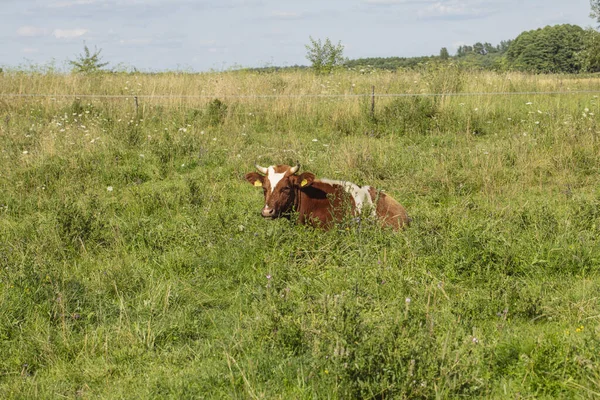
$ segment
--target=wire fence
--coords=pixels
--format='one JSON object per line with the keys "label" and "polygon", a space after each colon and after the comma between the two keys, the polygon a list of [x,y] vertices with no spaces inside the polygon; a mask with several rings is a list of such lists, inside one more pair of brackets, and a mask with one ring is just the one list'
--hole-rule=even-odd
{"label": "wire fence", "polygon": [[[338,99],[342,100],[353,99],[367,99],[370,103],[370,114],[374,117],[376,99],[391,98],[404,98],[427,97],[448,98],[471,97],[484,97],[497,96],[501,97],[553,95],[563,96],[574,95],[600,95],[600,90],[542,91],[487,92],[455,92],[433,93],[376,93],[373,85],[371,91],[366,93],[323,94],[219,94],[179,95],[170,94],[166,95],[158,94],[62,94],[36,93],[0,93],[0,98],[27,99],[47,99],[55,101],[59,99],[88,99],[111,100],[111,99],[133,101],[136,114],[140,109],[141,101],[182,100],[186,101],[220,99],[274,100],[279,99]],[[264,113],[264,111],[253,110],[249,115]],[[235,114],[243,115],[248,113],[244,112]]]}
{"label": "wire fence", "polygon": [[29,93],[0,93],[0,97],[17,98],[80,98],[119,99],[202,99],[227,98],[250,99],[305,98],[383,98],[406,97],[459,97],[482,96],[513,96],[536,95],[570,95],[593,94],[600,94],[600,90],[581,90],[577,91],[528,91],[506,92],[479,92],[435,93],[363,93],[341,94],[233,94],[195,95],[151,95],[139,94],[123,95],[101,94],[51,94]]}

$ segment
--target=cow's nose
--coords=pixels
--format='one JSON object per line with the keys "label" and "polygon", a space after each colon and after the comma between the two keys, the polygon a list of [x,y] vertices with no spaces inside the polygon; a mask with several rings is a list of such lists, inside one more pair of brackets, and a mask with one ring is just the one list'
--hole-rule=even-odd
{"label": "cow's nose", "polygon": [[274,215],[274,209],[270,208],[267,206],[265,206],[262,210],[261,214],[262,214],[263,217],[273,217]]}

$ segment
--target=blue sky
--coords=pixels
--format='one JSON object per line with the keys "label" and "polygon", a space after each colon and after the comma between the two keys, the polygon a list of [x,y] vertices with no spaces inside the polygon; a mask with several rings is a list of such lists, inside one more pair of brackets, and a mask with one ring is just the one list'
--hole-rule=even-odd
{"label": "blue sky", "polygon": [[103,60],[113,67],[120,65],[150,71],[181,69],[199,71],[237,67],[306,64],[305,49],[309,36],[341,42],[345,47],[344,55],[350,58],[399,56],[403,57],[438,54],[441,47],[447,47],[452,55],[460,44],[472,44],[478,41],[496,44],[503,40],[514,38],[523,31],[556,24],[569,23],[587,27],[595,23],[589,16],[589,0],[307,0],[300,1],[272,0],[0,0],[0,65],[11,67],[30,64],[46,64],[54,60],[57,66],[64,67],[66,62],[82,52],[84,42],[92,49],[102,49]]}

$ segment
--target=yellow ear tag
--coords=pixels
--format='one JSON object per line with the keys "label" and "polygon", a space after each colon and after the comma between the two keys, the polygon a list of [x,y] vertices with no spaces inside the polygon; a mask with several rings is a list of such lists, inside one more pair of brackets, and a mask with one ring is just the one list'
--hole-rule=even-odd
{"label": "yellow ear tag", "polygon": [[303,187],[307,185],[308,183],[309,182],[305,179],[304,178],[301,182],[301,187]]}
{"label": "yellow ear tag", "polygon": [[263,186],[262,185],[261,181],[260,180],[256,180],[254,183],[254,186],[259,187]]}

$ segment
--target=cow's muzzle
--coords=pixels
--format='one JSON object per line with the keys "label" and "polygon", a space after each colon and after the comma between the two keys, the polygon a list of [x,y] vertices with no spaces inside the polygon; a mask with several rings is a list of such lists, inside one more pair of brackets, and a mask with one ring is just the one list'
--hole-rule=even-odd
{"label": "cow's muzzle", "polygon": [[261,214],[264,218],[274,218],[275,216],[275,210],[272,208],[268,208],[270,207],[266,206],[262,209]]}

